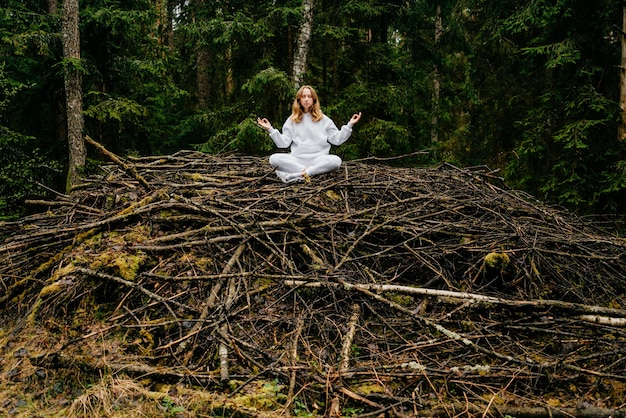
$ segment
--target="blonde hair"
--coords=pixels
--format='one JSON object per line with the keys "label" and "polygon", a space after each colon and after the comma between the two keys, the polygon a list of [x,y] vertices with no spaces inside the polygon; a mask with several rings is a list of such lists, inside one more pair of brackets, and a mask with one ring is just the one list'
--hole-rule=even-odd
{"label": "blonde hair", "polygon": [[304,89],[309,89],[311,93],[313,100],[313,104],[309,111],[314,122],[322,120],[323,116],[316,91],[309,85],[305,85],[300,87],[295,97],[294,101],[292,105],[292,110],[291,119],[297,122],[301,122],[303,116],[305,112],[301,105],[299,101],[303,94]]}

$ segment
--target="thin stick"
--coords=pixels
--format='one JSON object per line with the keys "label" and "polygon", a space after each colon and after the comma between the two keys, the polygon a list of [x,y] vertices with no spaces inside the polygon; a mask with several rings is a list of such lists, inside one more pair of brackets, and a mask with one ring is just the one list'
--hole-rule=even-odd
{"label": "thin stick", "polygon": [[358,323],[360,315],[360,306],[357,304],[352,304],[352,314],[348,323],[348,330],[345,336],[344,336],[341,353],[341,360],[339,370],[340,375],[344,375],[349,367],[350,359],[350,355],[352,344],[354,338],[356,327]]}

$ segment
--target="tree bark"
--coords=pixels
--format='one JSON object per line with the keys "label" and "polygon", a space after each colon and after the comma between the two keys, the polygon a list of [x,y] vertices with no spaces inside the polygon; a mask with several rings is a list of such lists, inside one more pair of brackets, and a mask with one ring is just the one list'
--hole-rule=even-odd
{"label": "tree bark", "polygon": [[296,48],[294,52],[293,65],[292,73],[295,86],[298,88],[302,85],[305,71],[306,72],[309,43],[311,37],[312,29],[313,16],[314,0],[302,0],[303,18],[298,37]]}
{"label": "tree bark", "polygon": [[618,129],[618,139],[622,140],[626,139],[626,0],[623,0],[622,5],[623,12],[622,21],[621,48],[620,82],[620,121]]}
{"label": "tree bark", "polygon": [[[211,95],[211,82],[209,74],[209,70],[211,63],[211,56],[208,47],[203,42],[199,41],[197,45],[196,68],[197,103],[199,108],[203,109],[208,106]],[[203,5],[203,0],[195,0],[194,13],[197,13]]]}
{"label": "tree bark", "polygon": [[225,86],[225,98],[228,99],[231,97],[235,90],[234,65],[233,47],[232,45],[233,41],[231,40],[226,49],[225,54],[225,60],[227,68]]}
{"label": "tree bark", "polygon": [[55,15],[58,11],[58,0],[47,0],[48,8],[48,13],[52,15]]}
{"label": "tree bark", "polygon": [[[540,309],[556,308],[589,315],[580,315],[579,319],[589,322],[621,326],[626,318],[626,309],[612,308],[549,299],[513,300],[473,293],[397,285],[387,284],[348,284],[345,289],[367,290],[379,293],[392,292],[462,300],[469,300],[475,303],[481,303],[493,305],[501,305],[515,307],[534,307]],[[333,285],[315,281],[294,280],[290,279],[283,282],[286,286],[319,287]]]}
{"label": "tree bark", "polygon": [[[435,64],[433,74],[432,112],[431,119],[431,143],[436,143],[439,141],[438,132],[438,117],[440,97],[440,78],[437,64]],[[443,27],[441,15],[441,6],[437,4],[435,20],[435,26],[434,45],[435,51],[438,47],[439,41],[443,31]]]}
{"label": "tree bark", "polygon": [[208,106],[211,95],[210,80],[208,69],[210,65],[210,55],[207,47],[203,45],[199,45],[196,60],[196,70],[198,98],[198,105],[200,109],[204,109]]}
{"label": "tree bark", "polygon": [[82,77],[76,66],[80,59],[79,9],[78,0],[64,0],[62,12],[62,32],[63,56],[65,63],[65,89],[68,145],[69,149],[69,163],[66,190],[69,192],[74,184],[76,184],[85,165],[86,157],[86,148],[83,136],[82,93]]}
{"label": "tree bark", "polygon": [[166,0],[156,0],[153,6],[157,16],[156,21],[156,29],[158,37],[158,43],[161,48],[161,53],[163,57],[165,56],[164,47],[170,46],[172,31],[171,16],[169,12],[168,1]]}

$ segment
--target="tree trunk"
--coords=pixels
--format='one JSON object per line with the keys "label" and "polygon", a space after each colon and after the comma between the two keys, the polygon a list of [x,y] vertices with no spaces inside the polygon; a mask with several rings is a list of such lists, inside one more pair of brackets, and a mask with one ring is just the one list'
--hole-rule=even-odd
{"label": "tree trunk", "polygon": [[80,59],[79,9],[78,0],[64,0],[62,12],[62,30],[63,58],[65,62],[65,90],[69,153],[69,164],[66,188],[68,192],[77,181],[85,165],[86,157],[86,148],[83,136],[82,93],[82,77],[76,66]]}
{"label": "tree trunk", "polygon": [[210,65],[210,55],[207,47],[203,45],[198,46],[196,61],[196,79],[198,99],[198,107],[201,109],[205,109],[209,103],[209,99],[211,96],[210,79],[208,70]]}
{"label": "tree trunk", "polygon": [[[208,105],[211,94],[211,83],[209,75],[209,69],[211,64],[209,48],[201,41],[197,41],[196,69],[196,76],[197,98],[198,107],[201,109],[205,109]],[[195,0],[194,14],[196,13],[203,7],[203,0]]]}
{"label": "tree trunk", "polygon": [[56,15],[58,10],[58,0],[47,0],[48,8],[48,13],[52,15]]}
{"label": "tree trunk", "polygon": [[[440,97],[440,82],[438,68],[437,64],[435,64],[433,74],[432,110],[431,121],[431,143],[436,143],[439,141],[438,134],[438,117]],[[443,31],[443,27],[441,15],[441,6],[437,5],[436,11],[435,24],[434,47],[435,51],[438,47],[439,41]]]}
{"label": "tree trunk", "polygon": [[226,100],[230,99],[235,90],[234,65],[233,41],[231,40],[228,45],[225,52],[225,56],[224,56],[227,68],[225,86],[225,96]]}
{"label": "tree trunk", "polygon": [[168,12],[168,4],[167,0],[156,0],[154,6],[153,6],[157,16],[156,21],[156,29],[158,36],[158,43],[161,48],[161,53],[164,58],[165,52],[164,47],[169,45],[169,36],[171,32],[171,23],[170,16]]}
{"label": "tree trunk", "polygon": [[619,99],[620,121],[617,135],[620,140],[626,139],[626,0],[622,1],[622,62],[620,68],[620,84]]}
{"label": "tree trunk", "polygon": [[173,24],[174,14],[174,2],[167,0],[154,0],[154,5],[153,7],[157,15],[156,22],[156,30],[158,38],[158,42],[160,49],[161,57],[166,58],[169,52],[168,49],[174,49],[174,28]]}
{"label": "tree trunk", "polygon": [[304,73],[306,72],[309,43],[311,37],[313,16],[314,0],[302,0],[303,14],[303,18],[298,37],[295,52],[294,50],[293,67],[292,71],[294,83],[297,88],[301,86],[303,82]]}

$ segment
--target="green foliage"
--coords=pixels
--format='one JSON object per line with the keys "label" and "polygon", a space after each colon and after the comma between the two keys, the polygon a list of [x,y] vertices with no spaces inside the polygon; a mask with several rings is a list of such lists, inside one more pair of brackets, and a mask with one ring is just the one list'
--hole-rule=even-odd
{"label": "green foliage", "polygon": [[42,13],[29,10],[28,5],[21,1],[0,8],[0,51],[5,59],[11,56],[22,58],[32,56],[53,56],[55,46],[57,45],[61,34],[53,32],[58,28],[58,20],[53,16]]}
{"label": "green foliage", "polygon": [[545,57],[546,61],[546,68],[552,69],[567,64],[575,64],[581,57],[580,51],[577,50],[573,41],[569,39],[566,39],[559,42],[547,45],[542,45],[535,47],[530,47],[522,48],[521,51],[525,54],[531,57]]}
{"label": "green foliage", "polygon": [[220,117],[220,112],[198,112],[187,117],[179,123],[174,131],[172,142],[176,144],[184,143],[189,144],[196,148],[205,152],[218,152],[221,146],[214,149],[208,144],[209,140],[222,125],[222,121]]}
{"label": "green foliage", "polygon": [[188,96],[187,92],[178,85],[174,78],[176,59],[170,54],[166,45],[159,41],[162,37],[157,21],[161,18],[148,2],[126,2],[123,7],[114,2],[89,3],[81,11],[83,44],[90,46],[83,50],[83,59],[88,67],[88,76],[84,77],[84,86],[89,93],[84,96],[84,104],[87,132],[93,132],[92,136],[113,151],[122,154],[133,152],[144,154],[158,153],[170,150],[172,126],[177,125],[184,110],[183,102]]}
{"label": "green foliage", "polygon": [[108,95],[93,92],[92,95],[106,98],[94,104],[84,111],[84,115],[96,119],[101,122],[104,122],[111,119],[120,122],[127,120],[132,120],[138,122],[147,116],[148,112],[147,108],[130,99],[123,97],[115,98],[107,97]]}
{"label": "green foliage", "polygon": [[60,164],[39,149],[32,149],[30,143],[33,139],[8,130],[0,126],[0,219],[10,219],[23,214],[23,200],[28,197],[35,197],[47,194],[42,185],[53,183],[55,177],[60,174]]}
{"label": "green foliage", "polygon": [[[488,164],[502,169],[506,180],[511,186],[523,189],[541,198],[586,212],[606,209],[607,196],[597,187],[603,178],[609,181],[602,173],[625,155],[616,141],[617,97],[618,73],[610,69],[610,62],[619,62],[619,51],[610,35],[616,18],[621,18],[618,8],[606,0],[595,6],[580,0],[568,0],[555,3],[544,0],[527,0],[512,6],[502,2],[492,3],[478,12],[482,27],[470,44],[477,51],[484,45],[492,46],[480,56],[474,53],[473,65],[483,65],[490,70],[479,85],[480,77],[473,76],[473,85],[480,86],[481,106],[490,113],[472,111],[473,125],[479,127],[484,145],[476,155]],[[602,55],[605,61],[596,59]]]}
{"label": "green foliage", "polygon": [[65,58],[61,60],[60,65],[63,67],[64,71],[73,72],[77,72],[81,74],[87,74],[88,71],[84,64],[80,59],[72,58]]}
{"label": "green foliage", "polygon": [[358,142],[356,145],[358,152],[354,157],[362,155],[371,155],[385,157],[397,156],[407,154],[410,150],[410,133],[402,126],[394,122],[377,119],[374,119],[366,125],[361,127],[358,132]]}
{"label": "green foliage", "polygon": [[[601,208],[603,212],[612,213],[620,213],[621,209],[626,203],[626,161],[621,160],[614,164],[609,166],[601,173],[600,186],[597,195],[598,203],[597,207]],[[620,143],[621,151],[621,155],[624,155],[626,145]]]}
{"label": "green foliage", "polygon": [[245,109],[241,106],[225,109],[221,112],[206,112],[192,116],[181,124],[181,134],[193,136],[197,139],[203,139],[197,142],[196,148],[204,152],[217,153],[228,151],[236,151],[259,155],[267,154],[274,149],[274,145],[265,132],[256,123],[256,117],[266,117],[279,127],[286,118],[286,113],[290,108],[294,93],[293,85],[285,73],[270,67],[261,71],[244,83],[241,90],[249,96],[248,103],[244,104],[253,111],[252,115],[243,113]]}
{"label": "green foliage", "polygon": [[357,416],[363,414],[363,408],[355,407],[344,407],[342,410],[342,416],[350,417]]}
{"label": "green foliage", "polygon": [[238,126],[235,146],[234,148],[238,150],[244,149],[251,154],[262,155],[267,154],[275,148],[273,143],[269,138],[266,132],[257,125],[256,118],[251,117],[243,120]]}
{"label": "green foliage", "polygon": [[199,151],[215,154],[236,150],[236,141],[238,133],[238,125],[231,125],[217,132],[216,134],[209,138],[207,142],[200,144],[196,147]]}
{"label": "green foliage", "polygon": [[291,105],[295,92],[292,82],[284,71],[277,70],[276,68],[270,67],[259,72],[245,82],[241,89],[250,96],[253,108],[256,114],[274,121],[283,121],[287,117],[286,113],[290,113]]}
{"label": "green foliage", "polygon": [[[8,127],[0,125],[0,219],[10,219],[23,213],[22,201],[28,196],[35,196],[45,194],[42,185],[51,184],[60,171],[60,164],[48,155],[33,147],[34,138],[12,131]],[[28,88],[25,84],[9,79],[5,71],[5,64],[0,62],[0,121],[4,120],[4,116],[11,108],[15,99],[19,92]]]}
{"label": "green foliage", "polygon": [[164,397],[162,400],[162,407],[166,417],[170,417],[174,418],[185,412],[185,408],[176,404],[172,399],[168,397]]}
{"label": "green foliage", "polygon": [[293,415],[299,418],[312,418],[317,416],[318,415],[310,411],[307,405],[304,401],[299,399],[295,399],[293,405]]}
{"label": "green foliage", "polygon": [[[205,142],[194,147],[200,151],[216,154],[225,152],[246,150],[245,153],[260,155],[265,155],[272,151],[275,147],[265,131],[258,127],[255,116],[249,116],[239,123],[235,123],[231,125],[219,130]],[[206,121],[206,118],[195,118],[199,121]]]}
{"label": "green foliage", "polygon": [[5,71],[5,63],[0,63],[0,114],[4,114],[9,106],[10,102],[17,93],[22,89],[27,87],[22,83],[16,82],[8,78]]}

